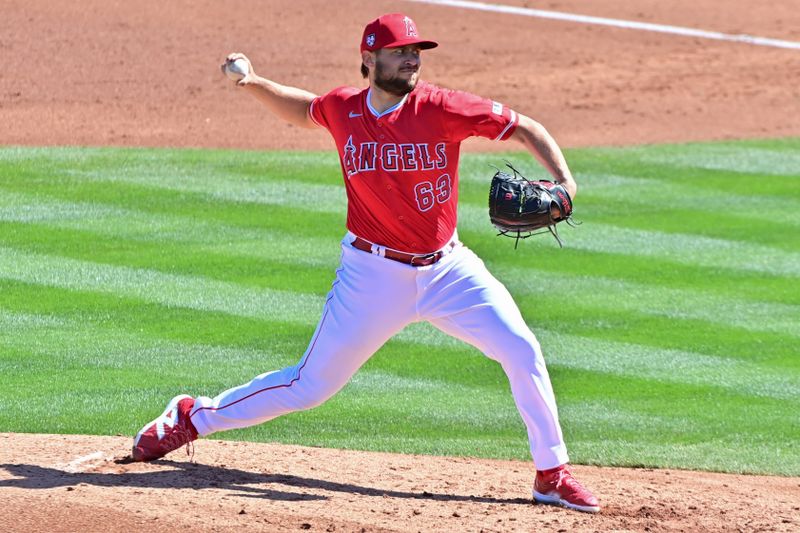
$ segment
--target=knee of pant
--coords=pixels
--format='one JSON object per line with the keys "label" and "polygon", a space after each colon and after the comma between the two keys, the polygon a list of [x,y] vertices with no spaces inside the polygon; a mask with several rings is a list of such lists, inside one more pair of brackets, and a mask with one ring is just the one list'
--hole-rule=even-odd
{"label": "knee of pant", "polygon": [[316,395],[303,397],[298,403],[298,410],[307,410],[312,409],[321,405],[331,396],[329,395],[321,395]]}
{"label": "knee of pant", "polygon": [[501,339],[495,344],[492,357],[504,366],[535,366],[542,356],[540,345],[533,335],[528,336],[524,335],[509,335]]}
{"label": "knee of pant", "polygon": [[322,404],[335,394],[336,390],[324,384],[320,386],[315,386],[310,383],[306,385],[312,385],[304,387],[296,391],[296,405],[298,410],[306,410],[314,408]]}

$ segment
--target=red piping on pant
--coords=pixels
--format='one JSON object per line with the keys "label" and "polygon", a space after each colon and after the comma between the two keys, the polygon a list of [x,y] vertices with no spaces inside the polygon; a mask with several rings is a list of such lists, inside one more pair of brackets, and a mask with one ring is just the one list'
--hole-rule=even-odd
{"label": "red piping on pant", "polygon": [[[290,387],[296,382],[300,380],[300,373],[306,365],[310,358],[319,336],[322,331],[324,324],[326,318],[329,310],[327,306],[328,302],[333,298],[333,294],[325,303],[326,309],[321,321],[320,326],[306,357],[303,363],[298,370],[297,377],[292,379],[288,384],[282,384],[273,386],[259,390],[226,405],[218,407],[202,407],[196,410],[189,415],[189,419],[202,410],[207,410],[218,411],[232,406],[240,402],[250,398],[258,394],[271,390]],[[337,279],[332,286],[332,288],[340,281]]]}

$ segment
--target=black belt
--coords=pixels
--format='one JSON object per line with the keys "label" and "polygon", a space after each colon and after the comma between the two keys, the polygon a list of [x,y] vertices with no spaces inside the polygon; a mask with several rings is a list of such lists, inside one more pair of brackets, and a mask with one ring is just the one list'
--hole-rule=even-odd
{"label": "black belt", "polygon": [[[426,266],[434,264],[440,260],[445,255],[445,251],[441,250],[428,254],[410,254],[389,249],[385,249],[384,257],[396,261],[413,266]],[[373,244],[359,237],[355,237],[351,244],[355,248],[364,252],[373,253]],[[452,248],[456,246],[456,241],[451,241],[445,248]]]}

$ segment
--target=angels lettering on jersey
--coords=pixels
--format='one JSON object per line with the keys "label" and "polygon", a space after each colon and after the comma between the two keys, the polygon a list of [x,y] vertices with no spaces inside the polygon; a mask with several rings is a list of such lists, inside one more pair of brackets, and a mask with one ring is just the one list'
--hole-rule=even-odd
{"label": "angels lettering on jersey", "polygon": [[313,100],[309,107],[309,116],[315,123],[328,129],[336,142],[347,194],[347,229],[367,241],[398,250],[422,253],[440,249],[452,238],[457,222],[458,163],[461,141],[473,136],[506,141],[512,136],[518,121],[517,115],[506,106],[471,94],[443,88],[422,81],[397,104],[381,113],[371,107],[370,88],[340,87]]}
{"label": "angels lettering on jersey", "polygon": [[368,172],[377,170],[387,172],[412,172],[445,169],[447,165],[446,144],[442,142],[434,144],[428,143],[379,143],[375,141],[354,142],[352,133],[348,138],[343,148],[342,161],[348,179],[358,173],[362,174]]}

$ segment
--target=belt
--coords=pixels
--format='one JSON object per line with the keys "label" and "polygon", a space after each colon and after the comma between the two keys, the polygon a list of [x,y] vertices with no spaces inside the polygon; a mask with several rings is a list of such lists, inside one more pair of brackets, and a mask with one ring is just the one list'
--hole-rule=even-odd
{"label": "belt", "polygon": [[429,254],[411,254],[380,247],[383,252],[382,254],[377,251],[378,247],[373,248],[373,244],[359,237],[355,237],[355,239],[351,242],[351,246],[362,251],[379,255],[389,259],[416,267],[421,266],[426,266],[434,264],[455,247],[456,241],[452,241],[442,249]]}

